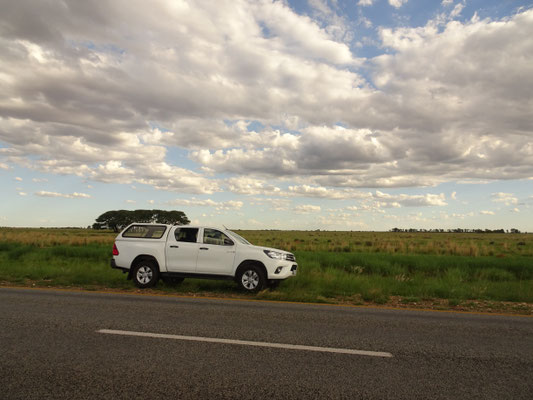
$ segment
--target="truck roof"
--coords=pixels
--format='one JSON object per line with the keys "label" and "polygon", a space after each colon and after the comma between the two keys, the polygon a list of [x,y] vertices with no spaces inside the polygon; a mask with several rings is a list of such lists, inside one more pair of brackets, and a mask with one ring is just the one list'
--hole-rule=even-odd
{"label": "truck roof", "polygon": [[129,225],[126,228],[132,225],[156,226],[160,226],[173,227],[173,226],[191,228],[202,228],[215,229],[224,231],[231,230],[224,227],[213,225],[190,225],[192,224],[186,225],[173,224],[153,223],[138,222],[134,222]]}

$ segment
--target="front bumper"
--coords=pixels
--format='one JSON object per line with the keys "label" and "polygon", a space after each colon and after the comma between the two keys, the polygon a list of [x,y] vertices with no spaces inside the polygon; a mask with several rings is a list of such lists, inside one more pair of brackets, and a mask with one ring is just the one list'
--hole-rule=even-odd
{"label": "front bumper", "polygon": [[286,279],[297,274],[298,265],[296,262],[286,261],[282,262],[275,263],[273,267],[269,269],[268,274],[268,279],[273,280],[279,280]]}

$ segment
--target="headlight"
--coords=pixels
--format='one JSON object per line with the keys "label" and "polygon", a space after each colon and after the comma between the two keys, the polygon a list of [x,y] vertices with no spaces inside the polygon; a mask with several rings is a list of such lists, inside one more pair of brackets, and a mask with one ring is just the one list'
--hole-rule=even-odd
{"label": "headlight", "polygon": [[286,259],[286,254],[279,252],[271,250],[264,250],[264,253],[269,257],[273,259],[276,259],[281,260]]}

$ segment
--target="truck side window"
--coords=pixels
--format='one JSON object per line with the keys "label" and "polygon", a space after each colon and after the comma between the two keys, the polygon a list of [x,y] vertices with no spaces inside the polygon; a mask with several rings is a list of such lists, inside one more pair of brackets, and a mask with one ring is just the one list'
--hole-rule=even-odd
{"label": "truck side window", "polygon": [[156,239],[160,239],[163,235],[166,230],[166,226],[148,225],[131,225],[122,235],[122,237],[129,238],[139,238]]}
{"label": "truck side window", "polygon": [[223,233],[217,230],[213,229],[205,228],[204,233],[203,242],[206,244],[223,245],[230,246],[234,245],[233,241],[229,237]]}
{"label": "truck side window", "polygon": [[175,237],[176,241],[185,242],[189,242],[196,243],[197,241],[198,232],[198,228],[180,228],[175,230]]}

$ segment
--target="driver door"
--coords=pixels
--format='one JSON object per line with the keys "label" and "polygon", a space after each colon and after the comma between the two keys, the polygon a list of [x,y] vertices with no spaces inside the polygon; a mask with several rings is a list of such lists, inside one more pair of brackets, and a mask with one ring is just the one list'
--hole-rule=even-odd
{"label": "driver door", "polygon": [[235,251],[236,245],[229,237],[222,232],[216,229],[204,228],[202,235],[202,243],[199,248],[197,263],[197,273],[224,275],[229,275],[232,273],[235,256]]}

